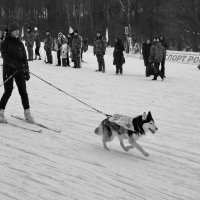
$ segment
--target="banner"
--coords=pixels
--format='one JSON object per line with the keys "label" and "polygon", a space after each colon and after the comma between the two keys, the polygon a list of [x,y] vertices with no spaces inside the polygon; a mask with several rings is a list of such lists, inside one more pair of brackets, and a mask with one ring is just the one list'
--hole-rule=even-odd
{"label": "banner", "polygon": [[192,64],[199,65],[200,63],[200,53],[190,52],[173,51],[167,51],[166,57],[166,61],[173,62],[183,63],[188,64]]}

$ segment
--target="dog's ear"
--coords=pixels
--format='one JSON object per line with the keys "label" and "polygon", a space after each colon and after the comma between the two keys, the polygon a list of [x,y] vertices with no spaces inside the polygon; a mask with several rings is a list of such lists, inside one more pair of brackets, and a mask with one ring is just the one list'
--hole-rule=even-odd
{"label": "dog's ear", "polygon": [[142,118],[143,121],[146,120],[147,117],[146,112],[144,112]]}
{"label": "dog's ear", "polygon": [[152,115],[150,111],[148,113],[148,117],[151,118],[152,118]]}
{"label": "dog's ear", "polygon": [[148,115],[151,116],[151,112],[149,110]]}

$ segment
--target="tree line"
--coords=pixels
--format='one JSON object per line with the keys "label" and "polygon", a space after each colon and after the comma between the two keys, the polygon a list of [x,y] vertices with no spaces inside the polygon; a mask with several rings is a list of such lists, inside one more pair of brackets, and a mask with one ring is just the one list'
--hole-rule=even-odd
{"label": "tree line", "polygon": [[108,30],[108,41],[110,45],[113,45],[115,37],[119,36],[123,39],[125,39],[125,27],[129,27],[129,33],[132,37],[134,42],[138,42],[141,43],[146,37],[155,37],[163,34],[166,37],[171,49],[181,50],[186,47],[190,48],[194,51],[199,51],[200,25],[200,0],[167,0],[163,1],[159,0],[14,0],[10,1],[6,0],[0,0],[0,30],[3,30],[12,21],[16,21],[23,27],[38,27],[42,34],[47,30],[50,30],[55,37],[59,30],[67,34],[70,26],[73,29],[78,29],[82,36],[88,38],[89,43],[93,43],[93,41],[97,31],[101,30],[104,36]]}

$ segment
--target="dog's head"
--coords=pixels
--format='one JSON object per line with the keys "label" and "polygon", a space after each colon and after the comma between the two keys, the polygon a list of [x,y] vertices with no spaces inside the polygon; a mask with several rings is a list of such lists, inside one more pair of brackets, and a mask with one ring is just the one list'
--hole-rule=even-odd
{"label": "dog's head", "polygon": [[149,111],[147,115],[145,112],[144,112],[142,116],[143,124],[143,126],[142,126],[144,130],[144,132],[148,132],[149,131],[154,134],[158,129],[155,124],[154,120],[150,111]]}

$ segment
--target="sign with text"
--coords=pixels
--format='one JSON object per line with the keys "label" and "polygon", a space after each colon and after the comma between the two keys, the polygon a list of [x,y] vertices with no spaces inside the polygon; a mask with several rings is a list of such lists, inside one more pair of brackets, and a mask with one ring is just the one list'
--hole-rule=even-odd
{"label": "sign with text", "polygon": [[190,52],[168,51],[167,50],[166,61],[173,62],[175,62],[189,64],[193,64],[197,65],[200,64],[200,53]]}
{"label": "sign with text", "polygon": [[128,35],[129,34],[128,27],[125,27],[125,34]]}

